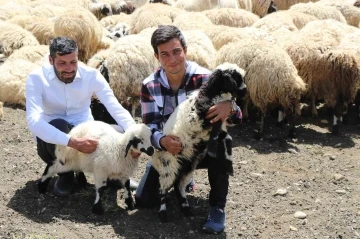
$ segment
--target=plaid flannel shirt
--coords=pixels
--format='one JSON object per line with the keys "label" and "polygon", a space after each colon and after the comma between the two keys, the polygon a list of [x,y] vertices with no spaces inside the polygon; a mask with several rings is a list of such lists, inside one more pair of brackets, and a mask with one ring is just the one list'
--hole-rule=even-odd
{"label": "plaid flannel shirt", "polygon": [[175,95],[169,85],[164,69],[161,67],[143,81],[140,95],[141,99],[142,119],[143,123],[147,124],[151,128],[156,130],[153,134],[151,140],[153,146],[159,149],[162,149],[159,142],[162,136],[164,136],[162,130],[164,125],[177,106],[181,103],[186,100],[188,95],[197,90],[207,81],[211,72],[207,69],[200,66],[196,63],[191,61],[186,61],[186,71],[184,80],[185,84],[183,83]]}

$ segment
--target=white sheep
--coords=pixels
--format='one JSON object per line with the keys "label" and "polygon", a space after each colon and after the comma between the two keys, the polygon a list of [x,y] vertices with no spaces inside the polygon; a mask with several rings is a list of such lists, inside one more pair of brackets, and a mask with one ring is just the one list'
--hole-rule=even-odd
{"label": "white sheep", "polygon": [[8,104],[21,106],[25,108],[25,84],[28,74],[41,65],[41,63],[33,63],[29,61],[15,58],[10,60],[6,60],[0,67],[0,101]]}
{"label": "white sheep", "polygon": [[15,2],[9,2],[3,5],[0,5],[0,21],[5,21],[12,18],[12,17],[20,15],[30,15],[30,7],[25,5],[19,4]]}
{"label": "white sheep", "polygon": [[266,15],[277,11],[277,6],[274,2],[273,0],[252,0],[252,12],[260,17],[264,17]]}
{"label": "white sheep", "polygon": [[39,45],[39,43],[35,37],[28,31],[15,24],[0,21],[0,54],[2,53],[6,56],[8,56],[15,50],[20,48],[24,46],[34,46]]}
{"label": "white sheep", "polygon": [[255,137],[262,138],[264,133],[264,122],[266,114],[271,107],[281,107],[279,114],[278,124],[282,123],[284,119],[283,111],[288,118],[290,126],[289,137],[295,137],[295,114],[299,114],[300,106],[300,96],[306,90],[306,85],[303,80],[299,77],[297,70],[287,52],[276,45],[265,41],[249,39],[248,41],[244,41],[228,44],[223,47],[218,51],[216,63],[220,64],[224,62],[228,62],[236,64],[246,71],[245,82],[247,86],[248,96],[243,111],[244,118],[248,116],[247,105],[250,99],[255,106],[259,108],[261,112],[261,118],[260,129]]}
{"label": "white sheep", "polygon": [[139,153],[143,152],[150,156],[154,153],[154,149],[151,145],[150,137],[152,132],[150,128],[143,124],[135,124],[130,126],[123,134],[118,132],[110,125],[100,121],[87,121],[76,126],[68,133],[72,137],[94,137],[99,139],[98,145],[96,149],[93,153],[87,154],[82,153],[70,147],[60,145],[56,145],[55,153],[56,159],[54,163],[47,165],[43,175],[38,183],[38,189],[40,193],[45,193],[51,177],[57,173],[72,171],[78,171],[93,172],[96,191],[96,198],[91,212],[101,215],[104,211],[101,200],[103,189],[106,185],[108,179],[119,179],[125,187],[125,202],[130,210],[134,209],[134,203],[130,189],[130,183],[129,179],[133,174],[137,167],[138,159],[131,156],[129,149]]}
{"label": "white sheep", "polygon": [[131,34],[136,34],[147,28],[153,27],[157,27],[159,25],[165,25],[172,24],[174,20],[179,14],[183,12],[183,11],[173,7],[160,3],[156,3],[152,4],[146,4],[135,10],[132,14],[130,25],[130,30]]}
{"label": "white sheep", "polygon": [[326,6],[332,6],[339,10],[344,16],[348,24],[357,27],[359,27],[360,19],[360,9],[356,7],[351,3],[346,1],[330,0],[321,0],[315,4],[319,4],[321,6],[325,5]]}
{"label": "white sheep", "polygon": [[[141,103],[139,102],[140,96],[140,89],[142,80],[155,71],[160,66],[154,55],[154,51],[150,43],[151,35],[143,33],[145,34],[137,34],[125,36],[119,39],[111,50],[104,65],[108,69],[109,81],[110,86],[113,90],[116,97],[122,104],[126,101],[130,100],[129,104],[131,105],[132,115],[135,116],[135,111]],[[124,105],[125,108],[130,109]]]}
{"label": "white sheep", "polygon": [[239,8],[239,5],[238,0],[206,0],[202,1],[194,0],[177,0],[172,6],[176,7],[177,8],[185,10],[189,12],[199,12],[210,9],[218,7],[221,8]]}
{"label": "white sheep", "polygon": [[316,17],[323,20],[327,19],[331,19],[336,20],[343,23],[347,23],[345,18],[339,10],[334,7],[330,6],[322,5],[310,2],[308,3],[299,3],[290,7],[290,10],[304,13],[315,16]]}
{"label": "white sheep", "polygon": [[75,40],[77,44],[78,48],[78,56],[79,60],[85,62],[93,55],[99,50],[101,41],[103,35],[103,31],[102,27],[99,22],[93,14],[85,9],[81,9],[79,6],[78,8],[70,9],[56,17],[54,24],[54,28],[55,36],[67,36]]}
{"label": "white sheep", "polygon": [[47,45],[39,45],[37,46],[25,46],[19,49],[14,51],[8,58],[7,60],[14,61],[21,59],[24,60],[40,65],[44,62],[45,58],[49,55],[49,46]]}
{"label": "white sheep", "polygon": [[[161,222],[167,222],[166,201],[166,193],[173,185],[182,211],[186,217],[192,215],[188,201],[186,197],[185,188],[198,164],[204,157],[210,137],[213,126],[206,117],[206,113],[210,107],[219,102],[230,100],[234,97],[243,96],[246,87],[243,80],[244,71],[233,64],[222,64],[210,75],[208,83],[199,90],[192,93],[187,100],[183,102],[178,106],[165,124],[163,131],[164,135],[174,135],[178,137],[182,143],[182,151],[178,154],[174,155],[166,151],[156,151],[152,159],[152,164],[159,174],[161,206],[158,214]],[[226,167],[227,162],[231,164],[231,147],[228,154],[220,160],[217,157],[213,160],[219,160],[219,167]],[[221,126],[222,132],[226,132],[225,123],[220,122],[215,127]],[[232,137],[226,137],[220,140],[226,140]],[[209,148],[212,151],[217,149]]]}
{"label": "white sheep", "polygon": [[116,25],[121,22],[126,23],[130,26],[131,20],[132,15],[124,14],[120,14],[118,15],[113,15],[105,17],[100,20],[100,24],[105,28],[109,30]]}
{"label": "white sheep", "polygon": [[[319,0],[284,0],[272,0],[279,11],[280,10],[287,10],[293,5],[300,3],[316,2]],[[255,1],[263,1],[261,0],[252,0]]]}
{"label": "white sheep", "polygon": [[243,9],[227,8],[214,8],[214,9],[203,11],[202,13],[211,20],[213,24],[218,25],[222,25],[234,27],[243,27],[250,26],[260,18],[256,15],[250,12]]}

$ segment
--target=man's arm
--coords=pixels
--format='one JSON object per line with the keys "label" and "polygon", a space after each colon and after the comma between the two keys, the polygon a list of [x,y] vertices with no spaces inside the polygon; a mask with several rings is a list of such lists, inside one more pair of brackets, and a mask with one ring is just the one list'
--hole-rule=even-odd
{"label": "man's arm", "polygon": [[36,136],[48,143],[57,144],[67,146],[70,138],[66,133],[59,130],[41,118],[43,111],[42,97],[43,83],[39,76],[30,74],[26,81],[26,117],[28,126],[30,131]]}

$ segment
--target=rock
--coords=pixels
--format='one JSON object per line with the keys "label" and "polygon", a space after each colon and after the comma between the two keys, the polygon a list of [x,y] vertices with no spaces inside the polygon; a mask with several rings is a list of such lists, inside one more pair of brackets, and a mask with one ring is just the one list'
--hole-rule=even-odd
{"label": "rock", "polygon": [[337,182],[338,181],[345,178],[344,177],[344,176],[340,174],[334,174],[334,178]]}
{"label": "rock", "polygon": [[296,213],[295,211],[294,217],[297,218],[301,219],[305,219],[307,216],[305,213],[301,211],[297,211]]}
{"label": "rock", "polygon": [[273,196],[277,196],[278,195],[283,196],[287,194],[287,189],[283,188],[281,188],[277,189],[277,190],[273,195]]}
{"label": "rock", "polygon": [[291,225],[290,224],[289,229],[292,231],[297,231],[299,230],[295,227]]}
{"label": "rock", "polygon": [[329,123],[328,120],[324,119],[320,121],[320,122],[324,124],[328,124]]}
{"label": "rock", "polygon": [[345,194],[348,192],[346,190],[340,189],[335,191],[337,192],[335,193],[341,194]]}
{"label": "rock", "polygon": [[249,162],[245,161],[240,161],[239,163],[243,165],[245,165]]}
{"label": "rock", "polygon": [[291,148],[287,150],[291,153],[297,154],[298,153],[295,149]]}

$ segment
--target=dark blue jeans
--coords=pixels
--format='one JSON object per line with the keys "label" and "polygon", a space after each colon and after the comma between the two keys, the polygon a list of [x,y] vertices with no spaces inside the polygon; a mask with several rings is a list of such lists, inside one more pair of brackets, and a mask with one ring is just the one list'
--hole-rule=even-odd
{"label": "dark blue jeans", "polygon": [[[224,172],[219,172],[218,168],[218,164],[215,160],[215,158],[207,157],[201,161],[197,167],[197,169],[208,169],[208,177],[210,185],[209,203],[211,207],[218,205],[219,207],[224,208],[226,204],[227,197],[229,184],[229,175]],[[159,175],[155,168],[149,163],[147,167],[146,171],[141,180],[135,196],[136,204],[141,207],[148,208],[158,206],[159,199],[158,196],[160,184],[159,183]]]}
{"label": "dark blue jeans", "polygon": [[[55,159],[55,145],[50,143],[48,143],[37,137],[37,150],[38,154],[43,161],[47,164],[51,164]],[[61,131],[65,133],[69,133],[73,126],[66,121],[62,119],[55,119],[49,122],[49,123]]]}

